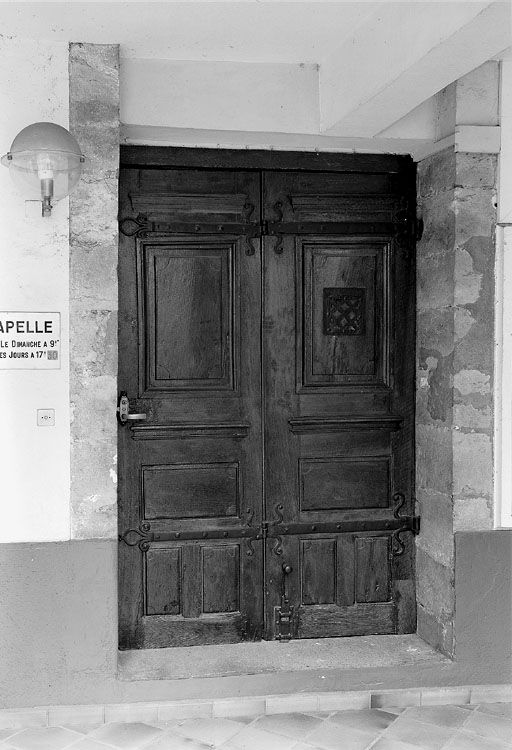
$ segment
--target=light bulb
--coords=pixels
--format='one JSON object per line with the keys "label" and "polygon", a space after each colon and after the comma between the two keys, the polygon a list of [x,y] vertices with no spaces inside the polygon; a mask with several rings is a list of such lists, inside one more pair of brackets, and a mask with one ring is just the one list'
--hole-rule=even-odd
{"label": "light bulb", "polygon": [[37,154],[37,166],[38,176],[41,180],[46,179],[53,179],[54,176],[51,161],[47,153],[41,153],[41,152]]}
{"label": "light bulb", "polygon": [[42,216],[48,216],[51,214],[51,200],[54,194],[54,174],[51,162],[48,154],[39,152],[37,155],[37,171],[40,181],[42,205]]}

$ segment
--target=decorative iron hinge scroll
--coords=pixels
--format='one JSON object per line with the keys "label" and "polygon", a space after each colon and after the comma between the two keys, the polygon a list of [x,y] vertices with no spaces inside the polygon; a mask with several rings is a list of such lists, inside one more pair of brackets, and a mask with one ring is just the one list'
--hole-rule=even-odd
{"label": "decorative iron hinge scroll", "polygon": [[405,503],[405,497],[403,493],[398,492],[393,495],[394,504],[393,513],[395,519],[400,522],[400,526],[393,531],[392,538],[392,552],[393,556],[401,556],[404,552],[405,546],[400,537],[404,532],[412,532],[413,535],[418,535],[420,531],[420,516],[416,515],[401,515],[400,511]]}

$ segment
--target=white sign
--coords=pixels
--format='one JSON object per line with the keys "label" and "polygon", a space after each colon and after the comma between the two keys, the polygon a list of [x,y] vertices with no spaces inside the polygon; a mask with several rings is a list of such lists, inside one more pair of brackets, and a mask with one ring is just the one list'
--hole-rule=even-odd
{"label": "white sign", "polygon": [[52,312],[0,312],[0,369],[59,369],[61,365],[61,350],[60,313]]}

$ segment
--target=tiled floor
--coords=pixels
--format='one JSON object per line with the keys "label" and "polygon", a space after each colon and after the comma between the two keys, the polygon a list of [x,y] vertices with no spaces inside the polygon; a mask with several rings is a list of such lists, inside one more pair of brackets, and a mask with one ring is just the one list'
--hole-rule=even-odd
{"label": "tiled floor", "polygon": [[113,722],[100,725],[73,725],[12,730],[0,730],[0,750],[107,750],[206,750],[211,747],[226,750],[371,750],[512,750],[512,703],[490,703],[473,706],[439,705],[416,707],[336,711],[319,713],[270,714],[247,718],[190,718],[152,724],[141,722]]}

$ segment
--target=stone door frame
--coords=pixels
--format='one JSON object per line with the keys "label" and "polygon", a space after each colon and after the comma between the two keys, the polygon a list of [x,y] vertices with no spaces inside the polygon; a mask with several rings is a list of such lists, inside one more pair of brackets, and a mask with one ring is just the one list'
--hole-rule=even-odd
{"label": "stone door frame", "polygon": [[[447,654],[454,655],[455,579],[455,533],[470,531],[485,531],[493,529],[493,359],[494,337],[494,238],[496,214],[492,199],[496,186],[497,154],[459,151],[452,142],[446,148],[420,161],[418,173],[418,207],[424,222],[424,234],[417,247],[417,492],[422,518],[422,531],[417,541],[418,633]],[[117,186],[120,133],[119,110],[119,51],[116,45],[70,44],[70,127],[88,158],[84,176],[70,200],[70,368],[72,416],[71,435],[71,535],[73,539],[117,539],[116,451],[117,345]],[[446,110],[462,117],[468,86],[464,78],[441,92]],[[484,64],[485,86],[497,86],[498,62]],[[273,164],[281,158],[280,152],[268,152]],[[329,154],[311,154],[311,160],[329,159]],[[371,155],[357,155],[354,160],[371,159]]]}

